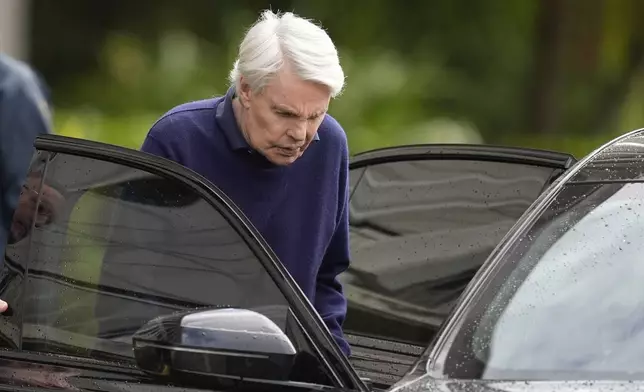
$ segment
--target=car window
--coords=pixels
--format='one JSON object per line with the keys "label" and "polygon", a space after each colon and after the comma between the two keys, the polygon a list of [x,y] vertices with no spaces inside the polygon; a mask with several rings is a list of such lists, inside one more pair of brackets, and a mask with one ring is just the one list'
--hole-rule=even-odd
{"label": "car window", "polygon": [[472,276],[502,237],[538,196],[553,173],[553,169],[512,163],[488,162],[469,160],[427,160],[384,163],[370,166],[362,173],[351,173],[351,177],[361,177],[351,196],[350,211],[352,263],[349,271],[342,276],[349,300],[349,313],[345,329],[369,335],[426,345]]}
{"label": "car window", "polygon": [[644,345],[644,303],[638,294],[644,274],[641,256],[644,252],[644,228],[640,216],[644,211],[644,183],[626,183],[596,184],[574,184],[566,186],[521,241],[510,248],[506,257],[514,262],[503,263],[494,279],[470,311],[446,356],[445,374],[457,378],[573,380],[619,379],[639,380],[644,378],[641,352]]}
{"label": "car window", "polygon": [[21,306],[25,275],[27,269],[30,250],[30,232],[35,221],[46,223],[51,215],[50,203],[45,203],[39,207],[37,201],[40,193],[47,155],[39,152],[34,154],[27,177],[23,183],[12,219],[8,226],[1,229],[7,230],[7,242],[3,248],[4,252],[0,274],[0,297],[11,305],[11,309],[0,317],[0,347],[15,349],[20,347],[22,311]]}
{"label": "car window", "polygon": [[376,374],[385,386],[395,382],[406,372],[430,341],[477,270],[511,227],[539,195],[558,169],[524,164],[491,161],[446,159],[442,160],[410,160],[379,163],[355,169],[350,173],[354,186],[350,202],[350,221],[352,261],[349,270],[341,276],[348,299],[348,312],[345,328],[353,347],[354,366],[364,373]]}
{"label": "car window", "polygon": [[298,350],[312,352],[289,308],[288,302],[251,249],[227,219],[190,187],[182,182],[123,165],[94,159],[57,153],[51,155],[41,187],[31,191],[40,194],[47,219],[35,220],[31,236],[29,229],[15,231],[23,238],[17,238],[9,253],[19,256],[17,242],[31,244],[28,259],[28,279],[23,300],[16,304],[22,318],[22,349],[43,352],[125,362],[133,362],[132,335],[151,319],[176,312],[206,307],[232,306],[255,310],[270,318],[290,336]]}

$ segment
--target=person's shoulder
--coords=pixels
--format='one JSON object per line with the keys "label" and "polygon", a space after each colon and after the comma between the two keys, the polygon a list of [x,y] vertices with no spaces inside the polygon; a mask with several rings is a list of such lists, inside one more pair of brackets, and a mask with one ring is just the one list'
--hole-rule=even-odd
{"label": "person's shoulder", "polygon": [[339,173],[343,171],[348,162],[349,150],[347,136],[343,128],[335,118],[327,114],[318,129],[319,140],[312,142],[311,146],[305,156],[308,158],[303,161],[322,170],[333,168],[330,172]]}
{"label": "person's shoulder", "polygon": [[160,124],[168,125],[183,120],[191,120],[204,114],[208,114],[208,112],[214,113],[218,103],[223,97],[214,97],[216,98],[211,98],[183,103],[172,108],[163,114],[155,123],[153,127]]}
{"label": "person's shoulder", "polygon": [[346,150],[347,146],[347,136],[345,131],[339,122],[332,115],[326,114],[318,130],[318,134],[321,140],[323,140],[327,143],[337,147],[339,146]]}
{"label": "person's shoulder", "polygon": [[0,53],[0,74],[6,79],[18,80],[22,82],[34,79],[33,73],[29,66],[21,61]]}
{"label": "person's shoulder", "polygon": [[29,65],[21,61],[0,53],[0,85],[3,90],[12,89],[19,89],[36,90],[41,94],[39,80],[36,74]]}
{"label": "person's shoulder", "polygon": [[30,94],[38,94],[45,95],[43,90],[41,81],[32,68],[27,63],[4,54],[0,53],[0,88],[4,91],[12,90],[15,91],[24,91]]}
{"label": "person's shoulder", "polygon": [[[160,116],[152,126],[148,134],[154,138],[159,139],[165,139],[171,136],[178,131],[184,134],[197,126],[205,126],[209,125],[209,118],[214,115],[217,105],[224,97],[214,97],[185,103],[175,106]],[[212,119],[214,124],[214,116]]]}
{"label": "person's shoulder", "polygon": [[3,105],[8,105],[17,110],[29,110],[32,108],[36,110],[40,116],[37,115],[31,118],[37,121],[36,117],[40,117],[46,123],[45,132],[50,133],[49,124],[51,121],[51,116],[49,104],[44,93],[42,84],[36,74],[29,65],[21,61],[0,53],[0,95],[4,96]]}

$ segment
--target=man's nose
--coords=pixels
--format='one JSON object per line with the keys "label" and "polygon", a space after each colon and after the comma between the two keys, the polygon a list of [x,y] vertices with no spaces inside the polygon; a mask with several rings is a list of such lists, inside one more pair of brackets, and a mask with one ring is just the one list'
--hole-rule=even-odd
{"label": "man's nose", "polygon": [[307,122],[303,121],[298,121],[290,126],[286,134],[296,142],[302,142],[306,140],[307,128]]}

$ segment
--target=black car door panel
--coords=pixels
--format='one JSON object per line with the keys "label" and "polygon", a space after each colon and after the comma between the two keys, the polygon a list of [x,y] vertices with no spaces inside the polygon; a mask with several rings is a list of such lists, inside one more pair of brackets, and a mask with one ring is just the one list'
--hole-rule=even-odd
{"label": "black car door panel", "polygon": [[193,172],[173,162],[144,153],[98,143],[47,135],[36,140],[37,151],[12,226],[11,240],[7,247],[1,276],[0,296],[12,305],[12,314],[0,317],[0,342],[7,351],[0,351],[0,358],[26,353],[46,364],[66,358],[73,373],[85,378],[88,360],[111,370],[127,372],[141,385],[159,389],[168,384],[138,372],[131,338],[153,319],[203,309],[240,308],[251,310],[271,320],[293,343],[297,354],[291,376],[279,385],[297,389],[337,387],[364,391],[365,386],[342,354],[311,305],[264,241],[237,207],[213,185]]}
{"label": "black car door panel", "polygon": [[546,151],[500,147],[459,145],[415,145],[377,150],[355,156],[351,164],[351,183],[350,216],[352,261],[349,270],[341,276],[348,299],[348,314],[344,329],[353,348],[352,363],[361,375],[372,378],[379,386],[387,386],[398,380],[429,343],[462,292],[483,262],[523,213],[553,180],[574,163],[574,158],[569,155]]}
{"label": "black car door panel", "polygon": [[[86,391],[119,392],[195,392],[217,391],[211,386],[189,387],[177,385],[164,385],[136,369],[110,365],[97,361],[87,360],[83,361],[67,358],[54,358],[32,353],[17,353],[4,353],[0,359],[0,391],[67,391],[82,392]],[[289,388],[279,389],[291,392],[348,392],[349,390],[320,386],[293,385]]]}

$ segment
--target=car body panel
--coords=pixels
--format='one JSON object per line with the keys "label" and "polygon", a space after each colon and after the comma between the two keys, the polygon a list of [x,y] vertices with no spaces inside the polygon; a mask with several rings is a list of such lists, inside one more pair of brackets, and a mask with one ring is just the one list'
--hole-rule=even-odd
{"label": "car body panel", "polygon": [[577,183],[581,182],[588,183],[594,183],[612,181],[626,181],[641,180],[644,174],[644,170],[642,166],[642,159],[644,159],[644,135],[639,131],[635,131],[613,141],[589,156],[590,159],[578,168],[568,181]]}
{"label": "car body panel", "polygon": [[[47,391],[56,390],[81,392],[85,391],[120,392],[196,392],[225,390],[206,386],[190,387],[174,385],[168,385],[162,381],[156,380],[134,368],[127,369],[121,366],[110,366],[101,362],[88,360],[80,362],[74,359],[39,355],[30,353],[5,353],[0,350],[0,390],[13,391]],[[346,392],[350,391],[335,388],[292,383],[290,387],[284,387],[284,391],[301,392],[315,391],[328,392]]]}
{"label": "car body panel", "polygon": [[399,392],[557,392],[561,391],[570,392],[592,392],[596,391],[629,392],[642,391],[644,388],[644,382],[618,381],[568,381],[564,382],[548,381],[483,381],[461,380],[438,380],[426,375],[412,381],[395,387],[392,391]]}

